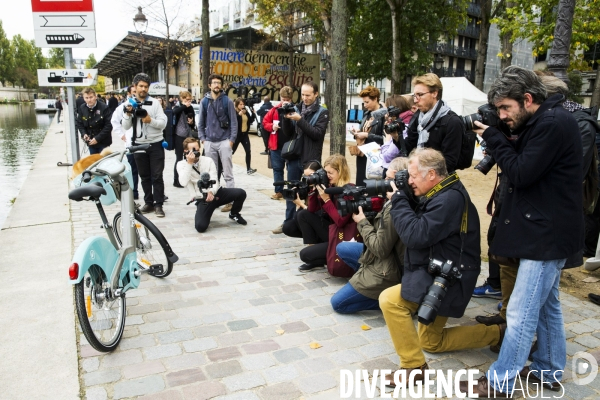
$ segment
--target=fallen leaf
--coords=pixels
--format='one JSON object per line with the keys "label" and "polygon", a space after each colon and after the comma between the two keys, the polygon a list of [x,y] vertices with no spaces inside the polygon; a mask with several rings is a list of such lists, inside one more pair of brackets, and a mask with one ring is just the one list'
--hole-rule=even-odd
{"label": "fallen leaf", "polygon": [[593,277],[590,277],[583,279],[583,282],[590,283],[594,283],[600,281],[600,278]]}
{"label": "fallen leaf", "polygon": [[578,272],[580,272],[586,274],[590,274],[590,271],[584,270],[583,269]]}
{"label": "fallen leaf", "polygon": [[315,342],[311,342],[313,343],[309,343],[311,344],[309,345],[311,349],[317,349],[322,347],[319,343]]}
{"label": "fallen leaf", "polygon": [[361,328],[362,330],[366,331],[371,329],[371,327],[367,325],[362,325]]}
{"label": "fallen leaf", "polygon": [[276,333],[280,335],[284,334],[285,330],[283,330],[279,329],[281,330],[276,330]]}

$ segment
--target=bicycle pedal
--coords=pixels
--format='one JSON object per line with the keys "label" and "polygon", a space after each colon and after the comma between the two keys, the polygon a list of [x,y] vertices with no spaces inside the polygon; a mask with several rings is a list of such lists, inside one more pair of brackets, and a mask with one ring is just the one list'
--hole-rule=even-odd
{"label": "bicycle pedal", "polygon": [[155,264],[147,267],[148,274],[154,276],[158,275],[162,275],[164,273],[163,266],[162,264]]}

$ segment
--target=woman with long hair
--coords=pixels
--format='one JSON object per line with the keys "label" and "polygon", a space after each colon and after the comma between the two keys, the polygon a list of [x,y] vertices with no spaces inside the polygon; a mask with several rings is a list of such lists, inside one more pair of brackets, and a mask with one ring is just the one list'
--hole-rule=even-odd
{"label": "woman with long hair", "polygon": [[247,174],[250,175],[256,172],[256,169],[251,169],[251,147],[248,133],[252,122],[256,119],[256,115],[252,109],[252,107],[246,107],[244,99],[240,97],[233,102],[237,113],[237,120],[238,132],[236,140],[232,148],[232,153],[234,155],[240,143],[242,145],[246,154],[245,158],[247,170]]}

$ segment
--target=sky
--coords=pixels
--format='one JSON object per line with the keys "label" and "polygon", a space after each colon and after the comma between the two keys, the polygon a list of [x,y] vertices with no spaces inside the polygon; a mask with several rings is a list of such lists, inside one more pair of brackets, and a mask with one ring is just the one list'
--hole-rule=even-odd
{"label": "sky", "polygon": [[[137,6],[149,1],[123,0],[94,0],[94,11],[95,15],[97,48],[73,48],[73,58],[87,59],[92,52],[98,62],[106,54],[130,31],[134,32],[133,18],[137,12]],[[31,0],[0,0],[0,20],[2,20],[3,27],[9,39],[14,35],[19,34],[28,40],[34,39],[33,18],[32,13]],[[167,5],[172,7],[181,3],[180,22],[189,22],[194,14],[200,14],[201,0],[164,0]],[[161,28],[161,24],[149,18],[147,34],[161,36],[157,31]],[[42,49],[46,55],[49,49]]]}

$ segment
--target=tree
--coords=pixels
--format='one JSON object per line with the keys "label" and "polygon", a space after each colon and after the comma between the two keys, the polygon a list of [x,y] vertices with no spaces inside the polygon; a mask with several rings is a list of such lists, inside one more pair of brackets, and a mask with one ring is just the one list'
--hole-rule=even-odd
{"label": "tree", "polygon": [[331,96],[330,103],[333,109],[330,114],[331,128],[331,135],[330,154],[345,154],[345,124],[346,94],[347,76],[346,72],[347,62],[347,32],[348,8],[346,0],[333,0],[332,4],[331,21],[332,31],[331,40],[331,55],[333,80],[329,83],[331,86]]}
{"label": "tree", "polygon": [[37,65],[33,47],[31,42],[26,40],[19,34],[12,37],[11,50],[14,56],[14,63],[15,67],[14,74],[14,81],[20,84],[22,87],[31,88],[35,87],[37,83],[36,77],[37,73]]}
{"label": "tree", "polygon": [[50,68],[65,68],[64,56],[64,52],[62,48],[51,48],[49,52],[49,56],[47,60],[48,63]]}
{"label": "tree", "polygon": [[97,61],[93,53],[90,53],[85,63],[85,68],[88,69],[92,69],[97,63]]}
{"label": "tree", "polygon": [[[475,69],[475,80],[474,84],[478,89],[483,90],[483,86],[485,73],[485,64],[487,59],[489,35],[490,28],[493,20],[497,18],[506,18],[505,11],[507,6],[505,0],[493,1],[495,0],[482,0],[481,7],[481,13],[479,41],[477,52],[477,57]],[[512,53],[512,41],[508,41],[509,37],[501,37],[501,46],[502,51],[497,55],[502,59],[501,63],[505,60],[504,53],[510,54],[507,58],[510,62]]]}
{"label": "tree", "polygon": [[7,37],[5,32],[3,28],[2,22],[0,19],[0,82],[5,86],[7,82],[13,82],[14,62],[13,54],[11,50],[11,42]]}

